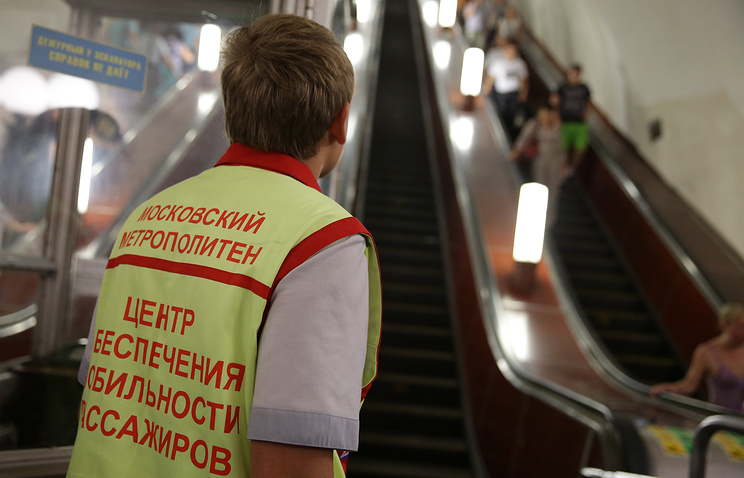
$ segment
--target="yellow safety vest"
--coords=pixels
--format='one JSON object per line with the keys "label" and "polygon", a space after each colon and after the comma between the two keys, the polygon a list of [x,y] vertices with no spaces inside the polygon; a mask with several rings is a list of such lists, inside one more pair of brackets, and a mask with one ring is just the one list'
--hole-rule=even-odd
{"label": "yellow safety vest", "polygon": [[[79,428],[68,477],[176,476],[249,476],[250,444],[246,432],[253,396],[258,339],[272,290],[285,275],[327,245],[355,233],[366,236],[370,291],[368,346],[361,393],[362,399],[376,374],[377,351],[380,333],[381,293],[377,255],[371,238],[362,225],[322,192],[307,166],[289,156],[261,153],[241,144],[233,144],[214,168],[163,191],[139,207],[124,224],[106,269],[97,307],[95,341],[79,415]],[[338,452],[334,452],[334,475],[345,476]]]}

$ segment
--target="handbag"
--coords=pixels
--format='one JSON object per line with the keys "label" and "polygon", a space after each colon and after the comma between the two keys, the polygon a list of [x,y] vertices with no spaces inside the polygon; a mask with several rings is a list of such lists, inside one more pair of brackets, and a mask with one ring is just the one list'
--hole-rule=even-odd
{"label": "handbag", "polygon": [[522,158],[530,160],[535,158],[539,152],[538,149],[537,139],[533,137],[533,138],[528,141],[523,148],[521,154]]}

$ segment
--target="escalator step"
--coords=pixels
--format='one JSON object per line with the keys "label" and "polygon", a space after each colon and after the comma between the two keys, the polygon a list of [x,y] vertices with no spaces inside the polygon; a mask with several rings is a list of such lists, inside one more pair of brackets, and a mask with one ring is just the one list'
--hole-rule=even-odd
{"label": "escalator step", "polygon": [[576,289],[576,293],[581,303],[588,307],[625,310],[639,310],[643,307],[643,303],[641,299],[637,294],[609,289],[603,289],[599,288],[593,289]]}
{"label": "escalator step", "polygon": [[398,403],[418,403],[425,405],[449,407],[460,405],[460,394],[459,383],[456,379],[386,372],[384,368],[376,379],[374,385],[371,389],[369,396],[375,400],[392,401]]}
{"label": "escalator step", "polygon": [[561,218],[561,225],[566,229],[572,228],[596,229],[596,225],[593,219],[589,215],[585,208],[581,207],[571,207],[571,205],[562,205],[562,209],[559,213]]}
{"label": "escalator step", "polygon": [[564,241],[558,244],[560,251],[567,254],[575,253],[596,255],[603,256],[609,256],[613,254],[611,247],[607,243],[594,241],[573,240],[571,241]]}
{"label": "escalator step", "polygon": [[585,271],[570,271],[570,280],[577,289],[604,289],[618,291],[632,291],[632,284],[626,275],[617,273],[608,273]]}
{"label": "escalator step", "polygon": [[676,360],[670,358],[631,354],[615,355],[620,364],[626,368],[630,373],[636,376],[641,377],[648,383],[658,383],[672,381],[681,378],[680,367]]}
{"label": "escalator step", "polygon": [[569,275],[571,270],[588,271],[592,271],[604,273],[618,273],[624,271],[616,259],[605,256],[593,256],[573,254],[563,254],[563,261],[569,269]]}
{"label": "escalator step", "polygon": [[636,332],[600,331],[599,335],[606,345],[616,353],[626,355],[630,354],[653,355],[658,356],[667,353],[665,341],[658,334],[638,333]]}
{"label": "escalator step", "polygon": [[411,464],[409,460],[392,461],[388,460],[382,461],[365,459],[364,456],[355,456],[350,459],[348,464],[349,476],[356,478],[464,478],[473,478],[474,475],[471,473],[469,467],[457,467],[442,465],[433,465]]}
{"label": "escalator step", "polygon": [[366,199],[367,209],[374,210],[385,210],[389,208],[394,208],[403,206],[424,211],[432,209],[432,203],[433,197],[429,195],[421,196],[403,195],[405,194],[398,195],[380,194],[376,195],[368,193]]}
{"label": "escalator step", "polygon": [[394,188],[403,191],[412,189],[424,191],[428,193],[432,192],[432,183],[430,178],[425,175],[421,175],[419,170],[411,169],[409,174],[403,174],[399,173],[392,175],[387,175],[376,173],[370,174],[368,178],[368,187],[373,188],[378,188],[390,189]]}
{"label": "escalator step", "polygon": [[455,355],[451,352],[441,351],[431,351],[413,350],[409,348],[391,347],[383,348],[381,347],[379,355],[379,363],[381,368],[384,366],[399,373],[444,378],[456,378],[458,373]]}
{"label": "escalator step", "polygon": [[408,232],[430,234],[438,234],[437,222],[433,221],[419,220],[401,219],[393,217],[380,218],[370,217],[365,219],[365,223],[368,229],[373,232],[378,230],[381,231]]}
{"label": "escalator step", "polygon": [[450,329],[445,327],[439,327],[395,324],[383,323],[382,336],[386,345],[396,347],[406,347],[420,349],[448,351],[452,351],[453,345],[452,335]]}
{"label": "escalator step", "polygon": [[443,265],[441,254],[438,254],[423,250],[413,248],[393,247],[388,247],[378,251],[381,263],[406,263],[413,266],[430,267],[437,267],[441,269]]}
{"label": "escalator step", "polygon": [[375,235],[375,242],[379,245],[399,245],[432,251],[441,251],[441,241],[437,235],[431,234],[404,233],[396,231],[381,231]]}
{"label": "escalator step", "polygon": [[463,417],[459,405],[452,407],[441,407],[419,404],[387,402],[383,403],[379,402],[373,403],[367,403],[361,413],[361,419],[367,432],[374,433],[383,432],[387,429],[397,429],[414,430],[417,435],[435,438],[447,438],[463,434]]}
{"label": "escalator step", "polygon": [[438,325],[450,326],[449,311],[445,307],[428,304],[416,304],[404,302],[397,302],[386,299],[384,304],[385,322],[416,325]]}
{"label": "escalator step", "polygon": [[443,280],[442,271],[435,267],[414,266],[408,267],[404,265],[386,265],[383,275],[383,281],[396,282],[405,282],[419,284],[432,284],[437,285],[441,284]]}
{"label": "escalator step", "polygon": [[367,192],[373,197],[377,195],[386,195],[390,194],[402,197],[424,197],[433,198],[431,186],[416,184],[412,184],[406,187],[401,187],[397,185],[393,185],[382,182],[368,184]]}
{"label": "escalator step", "polygon": [[561,218],[559,218],[558,222],[552,227],[552,233],[556,241],[559,246],[564,243],[570,243],[575,241],[596,242],[602,242],[606,240],[603,234],[598,228],[594,227],[581,226],[579,227],[568,225],[564,225]]}
{"label": "escalator step", "polygon": [[395,301],[402,301],[406,300],[415,303],[423,303],[443,306],[447,306],[447,298],[446,291],[443,284],[430,285],[401,282],[396,282],[386,281],[383,285],[383,297]]}
{"label": "escalator step", "polygon": [[390,433],[366,432],[362,429],[361,436],[365,448],[360,447],[360,451],[371,456],[384,456],[385,461],[390,460],[402,460],[412,462],[423,462],[429,466],[436,465],[459,466],[465,467],[469,465],[468,443],[463,439],[453,438],[431,437],[410,433]]}
{"label": "escalator step", "polygon": [[401,205],[384,212],[382,217],[372,209],[366,216],[366,221],[372,220],[374,222],[379,222],[380,220],[399,219],[406,219],[421,222],[436,222],[436,214],[433,210],[426,211],[422,208],[412,208],[407,205]]}
{"label": "escalator step", "polygon": [[596,327],[617,330],[641,332],[647,331],[651,328],[652,320],[647,313],[640,311],[616,310],[597,308],[586,308],[587,315],[591,321]]}

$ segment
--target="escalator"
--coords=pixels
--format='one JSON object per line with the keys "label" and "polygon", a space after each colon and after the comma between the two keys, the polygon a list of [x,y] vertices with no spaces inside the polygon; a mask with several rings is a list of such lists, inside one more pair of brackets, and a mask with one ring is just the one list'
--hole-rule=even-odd
{"label": "escalator", "polygon": [[552,231],[552,238],[556,247],[558,265],[563,271],[580,312],[588,328],[610,359],[628,375],[643,383],[650,384],[674,381],[682,377],[686,370],[682,359],[663,329],[618,251],[614,246],[600,219],[583,193],[581,186],[574,178],[569,178],[562,187],[557,221]]}
{"label": "escalator", "polygon": [[[561,186],[557,221],[548,234],[552,240],[555,262],[586,326],[609,360],[625,374],[642,383],[651,384],[676,381],[684,376],[686,368],[681,356],[648,303],[621,254],[613,244],[611,237],[576,178],[570,177]],[[532,180],[529,165],[519,161],[515,166],[523,181]]]}
{"label": "escalator", "polygon": [[[641,383],[650,384],[676,381],[685,375],[686,364],[646,297],[604,223],[602,216],[594,207],[579,177],[569,177],[561,186],[557,222],[548,234],[551,240],[555,263],[583,322],[607,358],[624,374]],[[535,111],[539,105],[546,104],[550,92],[542,66],[530,63],[531,77],[530,90],[532,96],[529,111]],[[517,161],[515,168],[522,181],[532,180],[529,162]],[[541,58],[534,51],[535,45],[523,41],[523,54],[528,62]],[[587,157],[581,165],[586,167],[592,158]]]}
{"label": "escalator", "polygon": [[455,349],[448,303],[447,284],[434,188],[430,167],[425,126],[419,89],[421,84],[411,70],[416,61],[407,2],[387,2],[384,19],[379,73],[365,207],[364,221],[377,243],[382,274],[384,312],[378,376],[362,408],[359,452],[352,455],[349,462],[349,475],[357,477],[474,477],[466,430],[465,415],[462,407],[457,355]]}

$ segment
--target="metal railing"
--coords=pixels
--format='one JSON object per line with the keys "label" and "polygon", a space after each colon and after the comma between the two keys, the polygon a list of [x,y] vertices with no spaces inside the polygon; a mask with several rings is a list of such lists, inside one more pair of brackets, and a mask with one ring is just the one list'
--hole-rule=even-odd
{"label": "metal railing", "polygon": [[712,437],[716,432],[725,431],[744,433],[744,419],[730,416],[718,415],[708,417],[701,422],[696,429],[692,445],[691,453],[689,478],[704,478],[706,470],[707,454],[708,445]]}

